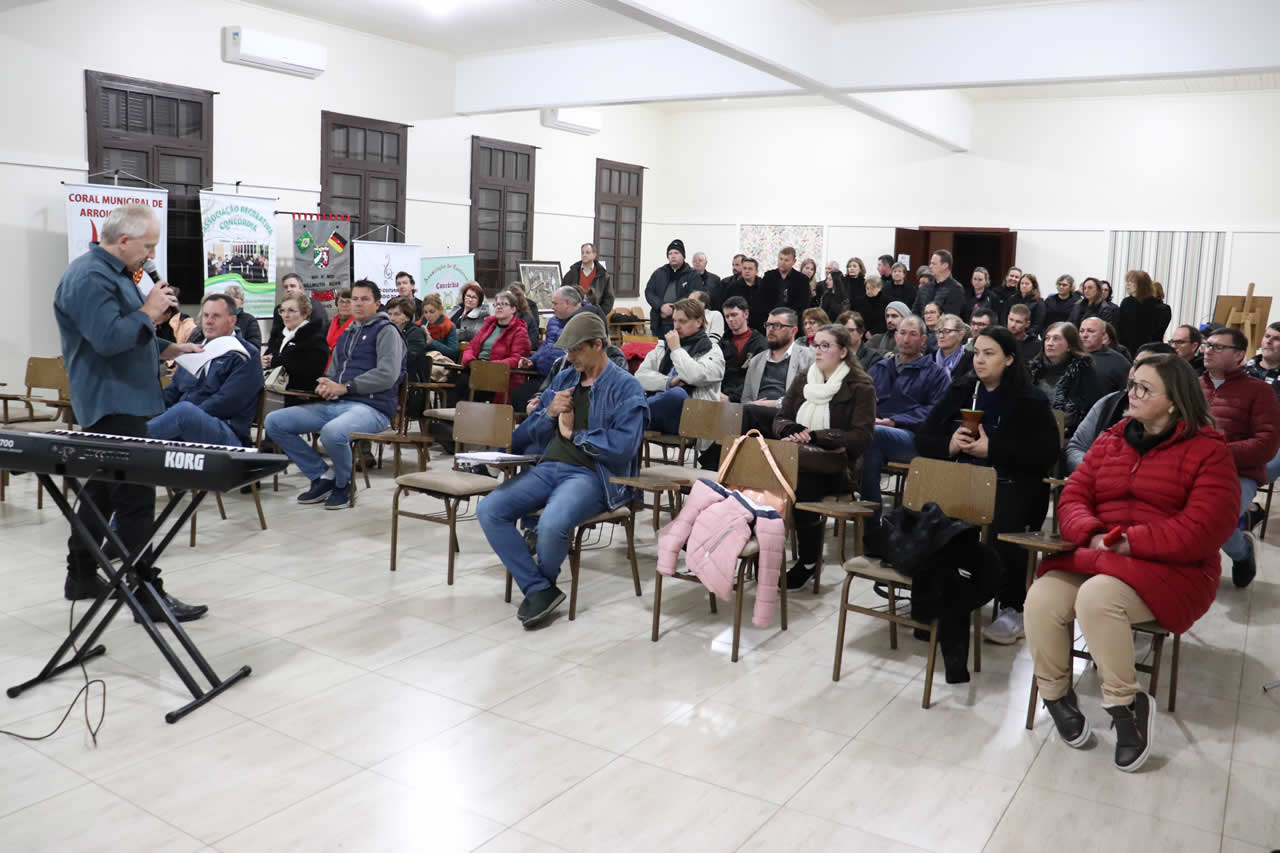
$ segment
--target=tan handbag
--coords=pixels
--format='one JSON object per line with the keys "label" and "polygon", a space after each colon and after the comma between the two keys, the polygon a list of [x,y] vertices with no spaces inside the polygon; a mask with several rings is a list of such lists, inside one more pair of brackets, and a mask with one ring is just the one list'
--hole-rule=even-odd
{"label": "tan handbag", "polygon": [[776,480],[777,488],[768,490],[750,489],[737,489],[740,493],[755,502],[767,505],[778,511],[785,518],[790,508],[797,500],[793,489],[782,474],[762,434],[757,429],[751,429],[744,435],[736,439],[723,456],[715,481],[725,485],[724,480],[741,445],[748,440],[756,441]]}
{"label": "tan handbag", "polygon": [[264,386],[266,391],[279,393],[287,390],[289,378],[286,369],[282,366],[268,370],[264,382]]}

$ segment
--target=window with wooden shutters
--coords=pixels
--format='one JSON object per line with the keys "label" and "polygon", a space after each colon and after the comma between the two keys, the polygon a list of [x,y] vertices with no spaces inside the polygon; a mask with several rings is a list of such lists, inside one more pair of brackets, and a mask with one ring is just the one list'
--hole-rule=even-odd
{"label": "window with wooden shutters", "polygon": [[640,227],[642,215],[643,167],[600,159],[596,160],[595,244],[599,258],[609,272],[616,296],[633,297],[639,295]]}
{"label": "window with wooden shutters", "polygon": [[[182,303],[196,303],[202,297],[205,272],[199,190],[212,184],[213,92],[86,70],[87,131],[90,174],[119,171],[118,184],[130,186],[158,185],[168,190],[168,280],[178,289]],[[114,174],[98,174],[89,182],[110,184],[118,182]]]}
{"label": "window with wooden shutters", "polygon": [[321,209],[323,213],[350,215],[352,222],[352,234],[357,236],[372,232],[370,239],[403,243],[405,222],[408,126],[324,111],[322,115],[322,182]]}
{"label": "window with wooden shutters", "polygon": [[534,198],[535,147],[478,137],[472,137],[471,215],[470,249],[475,255],[476,279],[488,293],[493,293],[512,282],[519,281],[519,261],[531,259]]}

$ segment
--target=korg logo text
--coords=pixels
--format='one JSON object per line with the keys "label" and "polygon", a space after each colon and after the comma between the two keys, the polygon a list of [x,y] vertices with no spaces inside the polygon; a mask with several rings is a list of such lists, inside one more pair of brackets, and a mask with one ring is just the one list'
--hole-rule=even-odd
{"label": "korg logo text", "polygon": [[189,470],[203,470],[205,458],[204,454],[177,451],[165,451],[164,467],[169,468]]}

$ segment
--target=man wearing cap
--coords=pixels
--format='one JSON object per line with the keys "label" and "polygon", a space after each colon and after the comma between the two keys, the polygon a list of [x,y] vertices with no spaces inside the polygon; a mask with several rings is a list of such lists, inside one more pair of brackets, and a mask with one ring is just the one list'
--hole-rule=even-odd
{"label": "man wearing cap", "polygon": [[[629,372],[609,360],[607,353],[608,336],[604,323],[594,313],[582,312],[570,318],[554,346],[565,351],[568,365],[555,376],[530,415],[518,426],[513,438],[513,451],[543,456],[533,468],[508,481],[480,501],[476,513],[488,541],[525,596],[516,616],[528,630],[545,624],[566,596],[555,584],[569,549],[569,534],[587,518],[629,503],[633,490],[610,482],[612,477],[636,475],[643,432],[648,427],[649,413],[641,385]],[[538,510],[535,545],[531,549],[515,525]]]}
{"label": "man wearing cap", "polygon": [[660,338],[674,327],[672,317],[674,303],[687,297],[699,287],[700,279],[695,269],[685,262],[685,247],[681,239],[673,239],[667,248],[668,264],[662,266],[653,272],[645,288],[645,298],[652,308],[650,313],[652,334]]}

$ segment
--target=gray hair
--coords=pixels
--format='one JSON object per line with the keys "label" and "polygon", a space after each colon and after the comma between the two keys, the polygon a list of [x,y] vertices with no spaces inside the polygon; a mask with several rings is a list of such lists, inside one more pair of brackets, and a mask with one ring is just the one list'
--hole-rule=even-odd
{"label": "gray hair", "polygon": [[582,303],[583,299],[583,295],[580,289],[575,286],[564,286],[557,289],[553,295],[567,300],[576,305]]}
{"label": "gray hair", "polygon": [[922,335],[926,334],[926,327],[924,321],[920,316],[913,314],[907,314],[900,319],[897,329],[901,330],[906,324],[911,323],[915,324]]}
{"label": "gray hair", "polygon": [[139,204],[128,204],[113,209],[104,220],[100,234],[100,243],[104,245],[115,245],[122,237],[141,238],[157,220],[150,207]]}
{"label": "gray hair", "polygon": [[696,259],[700,257],[705,261],[708,258],[704,252],[699,251],[694,253],[691,259]]}
{"label": "gray hair", "polygon": [[231,284],[225,287],[223,292],[225,293],[234,300],[245,300],[245,295],[244,290],[238,285]]}

